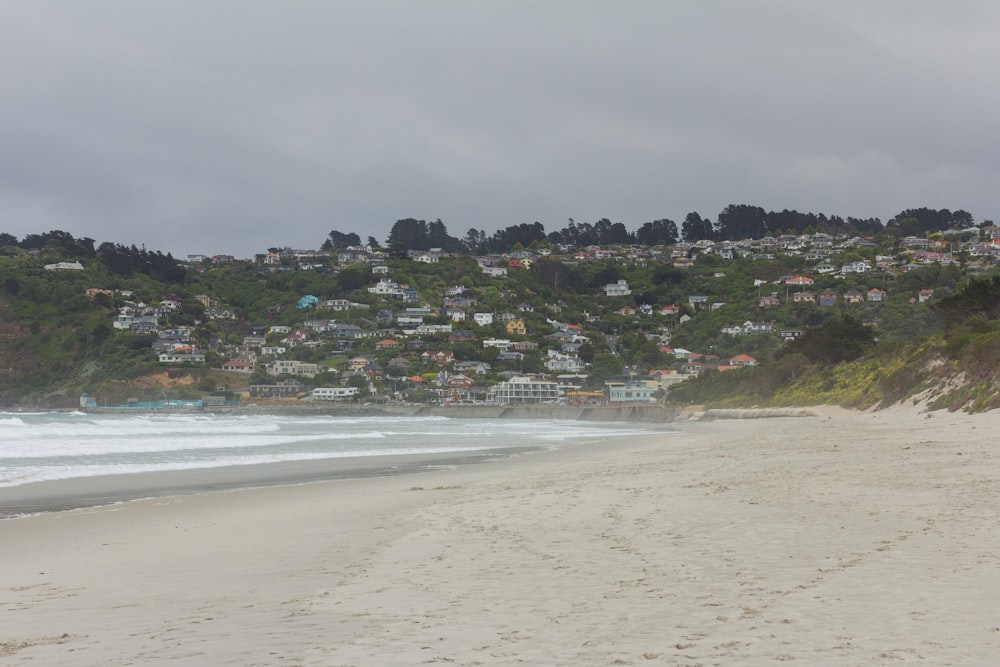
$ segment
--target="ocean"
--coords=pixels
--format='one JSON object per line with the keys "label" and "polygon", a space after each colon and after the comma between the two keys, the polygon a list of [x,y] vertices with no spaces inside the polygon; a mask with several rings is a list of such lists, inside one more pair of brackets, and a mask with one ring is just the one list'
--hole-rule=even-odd
{"label": "ocean", "polygon": [[586,441],[664,432],[664,425],[627,422],[587,422],[563,420],[459,419],[445,417],[232,415],[222,414],[99,414],[76,412],[0,413],[0,517],[167,494],[290,482],[393,474],[497,458],[540,449],[552,449]]}

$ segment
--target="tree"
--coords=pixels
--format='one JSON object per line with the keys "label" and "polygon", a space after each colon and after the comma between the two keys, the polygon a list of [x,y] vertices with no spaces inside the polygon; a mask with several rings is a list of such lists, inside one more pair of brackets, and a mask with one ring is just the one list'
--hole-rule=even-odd
{"label": "tree", "polygon": [[426,250],[431,247],[428,241],[428,226],[426,221],[409,218],[399,220],[393,225],[386,244],[391,248],[401,247],[413,250]]}
{"label": "tree", "polygon": [[762,207],[746,205],[729,205],[718,215],[718,238],[731,241],[761,238],[766,235],[768,228],[768,216]]}
{"label": "tree", "polygon": [[470,228],[466,233],[466,234],[462,241],[468,252],[476,254],[480,253],[485,245],[487,238],[485,232]]}
{"label": "tree", "polygon": [[646,222],[637,230],[635,235],[637,243],[650,246],[657,245],[671,245],[677,243],[679,239],[677,226],[674,221],[667,219],[660,219],[650,222]]}
{"label": "tree", "polygon": [[798,353],[814,361],[819,361],[829,364],[833,364],[857,359],[874,343],[875,337],[874,330],[852,315],[844,315],[838,319],[832,320],[818,327],[807,329],[802,337],[794,340],[783,348],[779,356],[783,356]]}
{"label": "tree", "polygon": [[590,382],[595,386],[602,386],[605,381],[612,377],[621,373],[625,367],[621,357],[608,353],[599,353],[594,356],[591,369]]}
{"label": "tree", "polygon": [[18,280],[14,276],[10,276],[5,279],[4,284],[4,288],[8,295],[15,297],[17,296],[21,289],[21,286]]}
{"label": "tree", "polygon": [[687,214],[682,225],[682,232],[685,241],[692,242],[700,240],[712,240],[715,236],[714,228],[709,220],[703,218],[696,212],[692,212]]}
{"label": "tree", "polygon": [[359,235],[355,233],[343,233],[336,230],[331,231],[321,247],[322,250],[341,249],[351,246],[361,246],[361,241]]}

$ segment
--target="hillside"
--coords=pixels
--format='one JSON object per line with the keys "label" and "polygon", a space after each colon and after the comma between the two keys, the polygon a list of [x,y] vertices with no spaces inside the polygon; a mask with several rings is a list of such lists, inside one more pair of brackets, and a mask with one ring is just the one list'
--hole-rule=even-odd
{"label": "hillside", "polygon": [[[537,242],[529,249],[491,255],[328,247],[322,251],[279,251],[241,262],[229,257],[180,262],[163,253],[78,240],[55,231],[41,248],[9,244],[0,250],[0,396],[2,407],[73,407],[84,392],[102,404],[247,393],[252,386],[263,401],[286,384],[288,398],[302,397],[317,387],[334,387],[338,399],[448,402],[487,401],[498,385],[524,375],[559,384],[559,395],[587,400],[620,388],[641,399],[726,406],[831,403],[856,407],[885,405],[919,394],[937,407],[984,409],[996,406],[997,333],[996,284],[989,261],[973,260],[963,248],[922,260],[915,249],[933,241],[884,239],[879,243],[827,234],[789,236],[782,251],[759,253],[777,239],[661,246],[559,247]],[[966,242],[981,243],[983,231]]]}

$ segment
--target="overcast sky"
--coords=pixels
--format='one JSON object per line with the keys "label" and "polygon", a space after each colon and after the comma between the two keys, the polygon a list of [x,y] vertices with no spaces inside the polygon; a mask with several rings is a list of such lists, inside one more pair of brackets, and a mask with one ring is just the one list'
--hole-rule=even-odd
{"label": "overcast sky", "polygon": [[730,203],[887,220],[907,207],[966,209],[978,220],[996,218],[1000,149],[1000,3],[990,0],[836,0],[559,1],[539,0],[357,0],[7,0],[0,5],[0,230],[17,236],[53,230],[172,252],[250,256],[270,246],[318,248],[331,229],[384,240],[397,218],[442,219],[452,236],[538,221],[549,231],[606,217],[631,229],[661,217],[681,222],[691,210],[713,219]]}

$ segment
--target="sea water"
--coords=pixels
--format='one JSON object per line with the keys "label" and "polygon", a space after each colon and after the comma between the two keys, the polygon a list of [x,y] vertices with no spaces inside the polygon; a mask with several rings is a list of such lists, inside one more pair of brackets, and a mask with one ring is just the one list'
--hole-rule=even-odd
{"label": "sea water", "polygon": [[232,466],[357,457],[440,454],[442,460],[480,451],[503,452],[558,447],[590,439],[629,436],[662,430],[662,426],[621,422],[585,422],[565,420],[458,419],[445,417],[228,415],[224,414],[99,414],[75,412],[0,413],[0,487],[12,487],[37,482],[99,476],[204,469]]}

